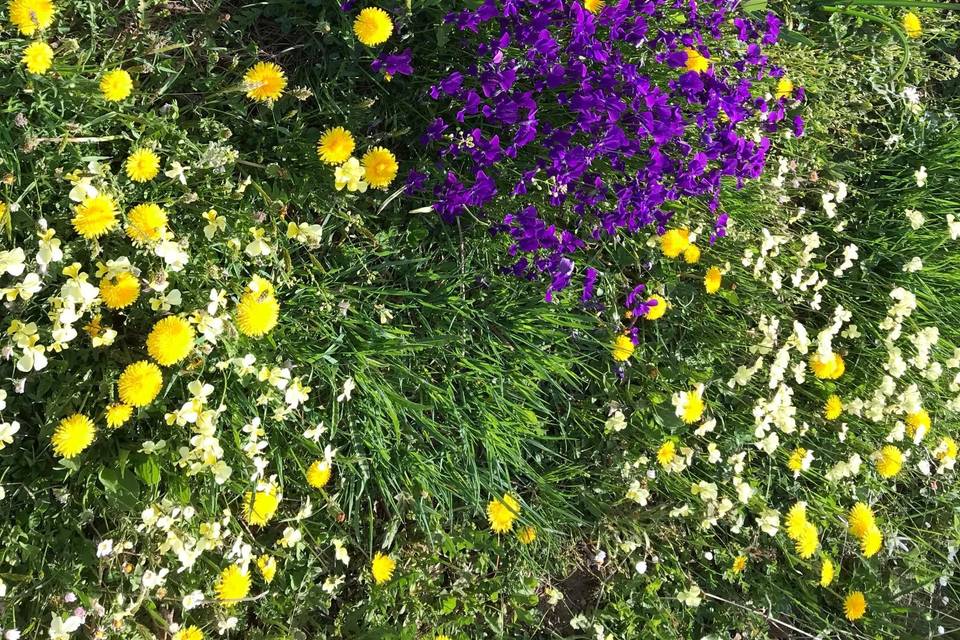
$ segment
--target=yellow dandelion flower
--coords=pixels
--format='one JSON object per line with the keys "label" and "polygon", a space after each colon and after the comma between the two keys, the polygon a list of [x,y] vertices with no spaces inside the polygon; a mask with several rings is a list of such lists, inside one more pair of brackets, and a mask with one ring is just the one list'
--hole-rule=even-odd
{"label": "yellow dandelion flower", "polygon": [[704,278],[704,286],[707,294],[715,294],[720,288],[722,281],[722,273],[720,269],[714,266],[708,269]]}
{"label": "yellow dandelion flower", "polygon": [[513,527],[514,522],[519,515],[520,511],[520,506],[517,500],[509,494],[505,493],[502,499],[494,499],[487,505],[487,514],[491,529],[495,533],[500,534],[510,531]]}
{"label": "yellow dandelion flower", "polygon": [[536,529],[531,526],[527,526],[522,528],[517,532],[517,536],[519,540],[522,544],[528,545],[535,541],[537,536]]}
{"label": "yellow dandelion flower", "polygon": [[238,565],[234,564],[224,569],[215,585],[214,590],[219,601],[229,604],[233,604],[238,600],[245,598],[249,592],[251,584],[251,579],[247,570],[243,569]]}
{"label": "yellow dandelion flower", "polygon": [[746,567],[747,563],[747,557],[743,555],[738,555],[740,556],[735,557],[731,567],[731,571],[735,574],[739,574],[743,572]]}
{"label": "yellow dandelion flower", "polygon": [[785,76],[780,78],[776,87],[775,98],[778,99],[784,98],[792,96],[794,88],[794,83],[787,77]]}
{"label": "yellow dandelion flower", "polygon": [[821,566],[820,578],[819,583],[821,587],[828,587],[832,582],[835,576],[835,568],[833,562],[828,558],[823,558]]}
{"label": "yellow dandelion flower", "polygon": [[441,634],[434,637],[434,640],[452,640],[449,636],[442,634]]}
{"label": "yellow dandelion flower", "polygon": [[827,358],[822,358],[819,353],[815,353],[810,359],[810,366],[816,377],[820,379],[827,379],[832,380],[840,378],[845,370],[845,364],[841,356],[834,352]]}
{"label": "yellow dandelion flower", "polygon": [[244,86],[247,90],[246,96],[256,101],[271,103],[280,98],[288,82],[282,69],[274,63],[260,62],[253,66],[244,76]]}
{"label": "yellow dandelion flower", "polygon": [[844,609],[845,617],[850,621],[855,621],[863,617],[867,609],[867,603],[864,594],[860,591],[851,592],[845,599],[844,604]]}
{"label": "yellow dandelion flower", "polygon": [[848,524],[850,533],[857,538],[862,540],[867,531],[871,528],[875,526],[875,519],[873,511],[869,506],[862,502],[857,502],[850,510],[848,516]]}
{"label": "yellow dandelion flower", "polygon": [[393,31],[393,23],[389,16],[383,9],[372,7],[361,10],[353,25],[354,33],[362,44],[369,46],[375,46],[383,43],[389,38]]}
{"label": "yellow dandelion flower", "polygon": [[691,244],[684,250],[683,255],[684,261],[688,264],[695,264],[700,261],[701,255],[701,251],[695,244]]}
{"label": "yellow dandelion flower", "polygon": [[656,455],[658,463],[663,467],[667,467],[673,462],[676,457],[676,445],[674,441],[670,440],[664,442],[658,450]]}
{"label": "yellow dandelion flower", "polygon": [[599,14],[605,6],[605,0],[583,0],[583,5],[585,9],[591,13],[595,14]]}
{"label": "yellow dandelion flower", "polygon": [[191,625],[186,627],[182,628],[173,635],[173,640],[203,640],[204,636],[203,632],[198,627]]}
{"label": "yellow dandelion flower", "polygon": [[108,406],[105,413],[105,420],[109,428],[118,428],[127,422],[132,415],[133,408],[128,405],[120,403],[115,403]]}
{"label": "yellow dandelion flower", "polygon": [[804,467],[805,467],[808,450],[801,447],[799,448],[795,448],[788,459],[787,465],[790,470],[798,473],[805,470]]}
{"label": "yellow dandelion flower", "polygon": [[351,156],[355,148],[355,142],[351,132],[342,127],[336,127],[326,130],[321,136],[317,145],[317,153],[320,160],[326,164],[339,165],[348,160]]}
{"label": "yellow dandelion flower", "polygon": [[168,222],[167,215],[163,208],[153,203],[146,203],[135,206],[127,215],[127,222],[126,231],[129,238],[135,242],[143,244],[160,240]]}
{"label": "yellow dandelion flower", "polygon": [[274,579],[277,569],[277,559],[269,555],[262,555],[257,558],[256,563],[257,568],[266,583],[270,584]]}
{"label": "yellow dandelion flower", "polygon": [[885,478],[890,478],[896,476],[902,468],[903,462],[903,453],[895,446],[891,445],[887,445],[880,450],[875,456],[875,465],[878,473]]}
{"label": "yellow dandelion flower", "polygon": [[243,334],[250,337],[260,337],[268,333],[276,326],[279,315],[279,304],[272,294],[265,292],[248,292],[242,296],[237,308],[236,317],[238,329]]}
{"label": "yellow dandelion flower", "polygon": [[648,309],[644,315],[646,319],[651,321],[659,319],[664,316],[667,310],[667,302],[664,297],[655,294],[649,298],[647,302],[655,301],[657,303]]}
{"label": "yellow dandelion flower", "polygon": [[698,422],[703,416],[705,405],[700,388],[688,392],[683,396],[683,400],[678,407],[681,420],[687,424],[692,424]]}
{"label": "yellow dandelion flower", "polygon": [[827,420],[835,420],[840,416],[843,410],[843,405],[839,396],[835,395],[831,395],[827,400],[824,406],[824,415]]}
{"label": "yellow dandelion flower", "polygon": [[139,298],[140,288],[138,278],[127,272],[123,272],[112,278],[103,278],[99,284],[101,298],[107,307],[114,310],[126,308],[135,302]]}
{"label": "yellow dandelion flower", "polygon": [[922,25],[919,17],[912,12],[907,12],[902,18],[902,25],[907,36],[911,38],[919,38],[922,34]]}
{"label": "yellow dandelion flower", "polygon": [[625,335],[618,335],[613,344],[611,353],[614,360],[618,362],[623,362],[629,359],[635,350],[635,346],[629,336]]}
{"label": "yellow dandelion flower", "polygon": [[363,156],[362,161],[364,169],[364,179],[372,188],[386,189],[395,178],[399,169],[394,153],[382,147],[374,147]]}
{"label": "yellow dandelion flower", "polygon": [[671,229],[665,232],[660,238],[661,251],[667,258],[676,258],[690,246],[689,237],[690,233],[688,229],[682,228],[680,229]]}
{"label": "yellow dandelion flower", "polygon": [[243,508],[244,518],[248,524],[252,525],[261,526],[267,524],[274,516],[279,505],[280,500],[275,487],[271,487],[266,491],[246,492],[244,497]]}
{"label": "yellow dandelion flower", "polygon": [[128,178],[135,182],[146,182],[151,180],[158,175],[160,166],[160,158],[155,152],[149,149],[137,149],[130,154],[125,163],[125,171]]}
{"label": "yellow dandelion flower", "polygon": [[912,438],[918,438],[914,441],[919,442],[928,433],[931,427],[931,418],[926,410],[921,408],[918,412],[907,415],[906,420],[907,435]]}
{"label": "yellow dandelion flower", "polygon": [[113,198],[103,194],[99,194],[85,199],[76,206],[74,210],[75,214],[71,221],[73,227],[84,239],[93,240],[112,230],[117,223],[117,207]]}
{"label": "yellow dandelion flower", "polygon": [[96,429],[92,420],[84,415],[78,413],[61,420],[52,437],[52,443],[56,454],[66,459],[71,459],[87,448],[93,441],[96,434]]}
{"label": "yellow dandelion flower", "polygon": [[186,358],[192,350],[195,337],[195,332],[191,324],[186,320],[177,316],[168,316],[155,323],[146,340],[146,345],[149,355],[159,364],[163,366],[169,366]]}
{"label": "yellow dandelion flower", "polygon": [[108,72],[102,78],[99,85],[100,90],[104,99],[110,102],[122,101],[130,95],[132,91],[133,85],[132,79],[128,72],[122,69],[117,69]]}
{"label": "yellow dandelion flower", "polygon": [[794,541],[798,540],[807,521],[806,516],[806,502],[797,502],[788,512],[785,520],[787,536]]}
{"label": "yellow dandelion flower", "polygon": [[795,543],[796,553],[803,559],[808,559],[813,556],[819,544],[817,527],[808,521],[803,524]]}
{"label": "yellow dandelion flower", "polygon": [[327,460],[316,460],[311,464],[306,473],[306,479],[309,485],[318,489],[323,488],[330,480],[332,472],[332,466]]}
{"label": "yellow dandelion flower", "polygon": [[695,71],[699,73],[707,71],[710,65],[711,60],[703,56],[700,52],[693,48],[686,48],[685,51],[687,55],[685,66],[688,71]]}
{"label": "yellow dandelion flower", "polygon": [[390,556],[377,552],[374,557],[371,564],[371,570],[373,578],[376,584],[383,584],[391,579],[395,569],[396,563]]}
{"label": "yellow dandelion flower", "polygon": [[25,48],[21,61],[30,73],[41,75],[50,69],[54,56],[54,50],[46,42],[33,42]]}
{"label": "yellow dandelion flower", "polygon": [[22,35],[33,36],[38,29],[43,30],[52,24],[54,12],[54,6],[51,0],[10,0],[8,7],[10,20],[19,30]]}
{"label": "yellow dandelion flower", "polygon": [[866,531],[861,541],[861,550],[865,557],[869,558],[876,554],[881,549],[883,541],[883,536],[881,530],[875,525],[871,525]]}
{"label": "yellow dandelion flower", "polygon": [[146,360],[133,363],[127,366],[118,379],[119,398],[124,403],[136,407],[142,407],[147,405],[155,399],[161,388],[163,380],[161,370],[154,364]]}

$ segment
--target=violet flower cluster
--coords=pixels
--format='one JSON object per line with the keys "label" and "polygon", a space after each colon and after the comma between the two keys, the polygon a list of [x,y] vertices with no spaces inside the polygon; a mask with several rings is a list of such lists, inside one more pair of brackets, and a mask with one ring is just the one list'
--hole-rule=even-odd
{"label": "violet flower cluster", "polygon": [[738,185],[761,174],[770,142],[767,135],[788,119],[789,97],[759,98],[784,71],[769,63],[760,47],[776,43],[780,22],[772,14],[759,24],[738,13],[736,0],[612,0],[594,15],[578,0],[485,0],[477,9],[455,12],[446,18],[460,31],[473,64],[450,73],[430,89],[430,97],[448,108],[449,116],[435,118],[424,135],[423,143],[438,145],[438,171],[431,176],[417,173],[410,177],[410,189],[433,188],[434,207],[448,223],[470,210],[480,213],[491,204],[510,212],[493,223],[492,232],[510,235],[510,272],[529,278],[548,277],[547,301],[577,278],[583,281],[583,301],[591,298],[598,271],[587,266],[578,277],[575,259],[584,249],[654,224],[662,234],[680,198],[704,198],[716,217],[711,242],[724,235],[727,218],[719,205],[721,178],[728,177]]}

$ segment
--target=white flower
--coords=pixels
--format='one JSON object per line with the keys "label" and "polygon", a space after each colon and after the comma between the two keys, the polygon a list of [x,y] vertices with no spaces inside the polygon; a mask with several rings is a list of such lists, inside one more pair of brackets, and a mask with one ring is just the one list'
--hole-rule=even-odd
{"label": "white flower", "polygon": [[19,640],[21,636],[21,632],[16,628],[7,630],[4,634],[4,640]]}
{"label": "white flower", "polygon": [[762,531],[772,537],[776,535],[779,530],[780,524],[780,515],[778,511],[769,508],[763,510],[757,518],[758,525]]}
{"label": "white flower", "polygon": [[164,568],[158,572],[154,572],[153,570],[146,570],[143,575],[141,581],[142,587],[147,590],[162,586],[165,582],[168,569]]}
{"label": "white flower", "polygon": [[226,619],[218,622],[218,635],[224,635],[228,631],[233,629],[237,626],[238,622],[238,618],[234,616],[231,616]]}
{"label": "white flower", "polygon": [[953,214],[947,214],[946,218],[948,226],[949,233],[951,240],[955,240],[960,239],[960,221],[956,220]]}
{"label": "white flower", "polygon": [[0,422],[0,451],[7,445],[12,443],[13,437],[20,429],[20,424],[16,421],[11,422]]}
{"label": "white flower", "polygon": [[165,176],[172,179],[177,180],[184,186],[187,184],[185,172],[190,169],[190,167],[181,165],[181,163],[177,161],[172,161],[170,164],[170,169],[164,172]]}
{"label": "white flower", "polygon": [[344,565],[348,566],[350,561],[350,557],[344,545],[344,540],[337,538],[331,540],[335,547],[335,559],[343,563]]}
{"label": "white flower", "polygon": [[182,600],[182,605],[185,611],[193,609],[203,603],[204,599],[204,595],[200,590],[196,590],[184,596]]}
{"label": "white flower", "polygon": [[917,186],[921,188],[926,186],[928,175],[925,166],[920,166],[920,168],[914,172],[914,178],[915,176]]}
{"label": "white flower", "polygon": [[627,425],[625,417],[622,411],[616,409],[611,412],[605,423],[605,432],[619,432],[625,429]]}
{"label": "white flower", "polygon": [[112,539],[105,539],[98,544],[96,554],[98,558],[102,558],[107,557],[111,555],[113,551],[113,543]]}
{"label": "white flower", "polygon": [[353,391],[356,387],[355,383],[352,377],[349,377],[345,380],[342,393],[337,396],[337,401],[342,402],[351,400],[351,396]]}
{"label": "white flower", "polygon": [[291,548],[297,545],[302,540],[302,534],[300,530],[292,527],[286,527],[283,533],[280,543],[283,546],[287,548]]}
{"label": "white flower", "polygon": [[18,247],[8,251],[0,251],[0,275],[6,273],[12,276],[17,277],[21,275],[25,268],[25,254],[22,248]]}
{"label": "white flower", "polygon": [[72,615],[66,618],[57,615],[53,615],[48,633],[51,640],[65,640],[82,625],[82,621],[79,617]]}
{"label": "white flower", "polygon": [[920,211],[912,209],[906,209],[905,214],[910,223],[912,228],[916,230],[920,228],[924,224],[925,220],[923,215]]}
{"label": "white flower", "polygon": [[677,599],[686,606],[694,608],[698,607],[702,601],[702,591],[695,583],[687,589],[677,593]]}
{"label": "white flower", "polygon": [[245,246],[245,253],[251,257],[268,256],[272,253],[272,249],[267,242],[263,239],[265,232],[264,228],[255,227],[250,229],[253,239]]}
{"label": "white flower", "polygon": [[325,580],[322,586],[322,590],[332,596],[344,581],[344,576],[340,575],[328,576]]}
{"label": "white flower", "polygon": [[165,239],[157,244],[154,250],[155,255],[163,259],[166,265],[173,271],[181,271],[189,261],[189,254],[182,248],[180,243],[172,239]]}

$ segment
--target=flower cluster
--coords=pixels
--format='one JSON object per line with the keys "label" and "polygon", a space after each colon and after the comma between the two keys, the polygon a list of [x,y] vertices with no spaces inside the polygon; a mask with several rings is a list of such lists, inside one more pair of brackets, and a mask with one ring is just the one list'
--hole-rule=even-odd
{"label": "flower cluster", "polygon": [[[493,231],[511,236],[512,272],[529,278],[545,273],[550,279],[546,298],[569,285],[575,274],[574,253],[621,232],[631,234],[651,224],[662,232],[674,213],[674,202],[687,197],[705,199],[717,216],[711,242],[725,233],[726,215],[719,213],[721,181],[728,176],[738,184],[761,175],[770,141],[767,136],[787,118],[787,107],[804,93],[782,82],[783,70],[769,63],[760,46],[776,42],[780,23],[772,14],[761,27],[730,13],[729,2],[718,0],[680,10],[665,2],[585,3],[564,0],[496,2],[487,0],[478,8],[451,14],[447,20],[464,32],[479,33],[480,44],[470,53],[477,63],[453,72],[430,89],[431,98],[450,104],[451,116],[431,122],[423,141],[439,145],[440,170],[433,189],[434,209],[448,222],[499,201],[518,208],[494,223]],[[766,82],[779,86],[777,98],[756,97]],[[586,271],[584,297],[589,299],[596,274]],[[411,175],[411,187],[421,186],[423,176]]]}

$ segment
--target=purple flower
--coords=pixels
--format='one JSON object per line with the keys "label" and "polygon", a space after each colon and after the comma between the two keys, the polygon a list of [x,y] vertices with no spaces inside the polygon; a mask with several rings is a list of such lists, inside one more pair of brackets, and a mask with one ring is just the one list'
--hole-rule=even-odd
{"label": "purple flower", "polygon": [[371,64],[373,71],[378,73],[382,72],[390,76],[403,75],[412,75],[414,71],[411,65],[412,57],[412,50],[408,48],[399,54],[382,54],[375,59]]}

